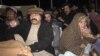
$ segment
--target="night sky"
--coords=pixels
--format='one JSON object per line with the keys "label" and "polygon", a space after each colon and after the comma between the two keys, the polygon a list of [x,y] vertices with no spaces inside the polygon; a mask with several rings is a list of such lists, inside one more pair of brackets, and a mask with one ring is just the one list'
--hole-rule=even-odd
{"label": "night sky", "polygon": [[[3,4],[10,5],[10,6],[15,5],[27,5],[36,4],[38,7],[38,0],[2,0],[3,2]],[[46,8],[50,8],[50,0],[40,0],[40,3],[41,7]],[[67,1],[65,0],[53,0],[53,6],[59,7],[60,6]]]}
{"label": "night sky", "polygon": [[[31,5],[36,4],[38,7],[38,0],[2,0],[3,2],[3,4],[12,6],[15,5]],[[87,6],[89,4],[89,0],[68,0],[70,3],[78,5],[86,4]],[[46,9],[50,8],[50,0],[40,0],[41,4],[40,2],[40,7]],[[62,4],[63,4],[67,1],[65,0],[53,0],[53,6],[58,8],[62,6]]]}

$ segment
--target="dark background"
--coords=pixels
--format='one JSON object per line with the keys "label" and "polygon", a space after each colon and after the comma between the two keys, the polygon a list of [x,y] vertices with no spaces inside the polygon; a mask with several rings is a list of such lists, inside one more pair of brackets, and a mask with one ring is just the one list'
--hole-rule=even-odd
{"label": "dark background", "polygon": [[[96,5],[96,7],[99,7],[97,6],[98,5],[100,1],[99,0],[53,0],[51,1],[53,1],[53,7],[55,7],[60,8],[62,5],[63,4],[67,1],[71,3],[72,4],[74,4],[80,7],[82,7],[84,5],[89,6],[90,3],[92,3],[90,2],[95,3]],[[39,0],[0,0],[0,4],[1,2],[2,1],[2,4],[11,6],[18,5],[34,5],[34,4],[38,6],[39,6],[39,1],[38,3]],[[50,2],[51,0],[41,0],[40,1],[40,7],[44,9],[48,9],[51,8]],[[96,3],[96,1],[97,1],[97,4]],[[98,3],[98,1],[99,1],[99,2]]]}

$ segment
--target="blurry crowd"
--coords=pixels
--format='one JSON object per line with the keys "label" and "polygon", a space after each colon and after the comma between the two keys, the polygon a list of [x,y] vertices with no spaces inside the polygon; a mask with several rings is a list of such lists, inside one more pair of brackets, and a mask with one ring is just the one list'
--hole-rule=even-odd
{"label": "blurry crowd", "polygon": [[100,38],[99,40],[100,34],[100,17],[99,13],[95,10],[95,7],[92,7],[88,9],[85,7],[81,10],[78,6],[70,4],[71,3],[64,3],[60,9],[55,8],[53,9],[42,10],[44,9],[37,7],[32,7],[27,9],[27,15],[23,15],[23,13],[19,10],[15,8],[10,6],[6,7],[4,13],[0,13],[0,42],[4,41],[13,40],[17,40],[24,44],[24,45],[28,47],[31,51],[34,56],[100,56]]}

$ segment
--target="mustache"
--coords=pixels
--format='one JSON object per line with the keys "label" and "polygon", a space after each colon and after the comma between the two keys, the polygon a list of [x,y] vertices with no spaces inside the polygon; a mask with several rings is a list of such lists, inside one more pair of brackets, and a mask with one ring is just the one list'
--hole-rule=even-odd
{"label": "mustache", "polygon": [[37,22],[37,19],[35,18],[30,19],[33,20],[31,21],[36,20]]}

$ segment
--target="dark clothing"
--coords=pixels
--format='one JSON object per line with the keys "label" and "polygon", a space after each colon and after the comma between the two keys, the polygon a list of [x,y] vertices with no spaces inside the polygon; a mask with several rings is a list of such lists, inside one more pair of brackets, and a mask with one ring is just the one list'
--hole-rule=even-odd
{"label": "dark clothing", "polygon": [[[50,24],[46,22],[42,21],[39,30],[38,30],[38,34],[37,34],[38,35],[38,42],[35,43],[29,46],[31,47],[31,50],[32,52],[37,52],[42,50],[45,50],[54,54],[54,50],[51,45],[53,39],[53,29],[52,29],[52,26],[50,26]],[[9,34],[11,37],[10,39],[15,39],[13,38],[14,34],[20,34],[24,40],[26,42],[31,27],[31,22],[28,21],[25,21],[21,25],[15,28],[11,29],[8,31],[9,33],[11,33],[11,34]],[[10,32],[9,31],[10,31]]]}
{"label": "dark clothing", "polygon": [[7,40],[14,39],[15,39],[14,36],[14,34],[18,34],[21,35],[20,26],[15,26],[17,27],[12,28],[8,26],[6,30],[6,34]]}
{"label": "dark clothing", "polygon": [[90,19],[91,20],[90,23],[90,27],[93,34],[96,35],[100,32],[99,31],[97,27],[94,22]]}
{"label": "dark clothing", "polygon": [[14,34],[18,34],[21,35],[22,31],[22,26],[23,22],[21,23],[18,22],[20,21],[16,22],[19,24],[17,26],[12,28],[11,26],[10,28],[9,22],[7,25],[7,22],[5,22],[7,26],[6,30],[6,34],[7,40],[15,39]]}
{"label": "dark clothing", "polygon": [[[65,23],[69,25],[73,19],[73,18],[76,13],[72,11],[67,15],[63,12],[59,13],[57,16],[58,17],[60,17],[65,21],[61,23]],[[65,29],[67,27],[63,25],[63,29]]]}
{"label": "dark clothing", "polygon": [[[41,21],[41,23],[40,27],[38,31],[38,42],[37,42],[32,45],[30,45],[30,46],[32,50],[32,52],[41,51],[42,50],[46,50],[50,52],[53,52],[54,51],[52,47],[51,48],[51,44],[53,39],[53,31],[52,26],[48,23],[44,21]],[[22,30],[24,31],[22,35],[23,35],[24,42],[25,40],[26,42],[29,32],[29,31],[31,27],[31,23],[29,22],[25,23],[25,24]]]}
{"label": "dark clothing", "polygon": [[[7,40],[14,39],[15,39],[14,34],[18,34],[22,36],[23,30],[23,26],[26,21],[25,20],[19,21],[21,20],[17,20],[18,25],[17,26],[12,28],[13,27],[10,27],[9,23],[6,22],[7,20],[5,22],[7,26],[6,30],[6,34]],[[24,30],[25,30],[25,29],[24,28]]]}
{"label": "dark clothing", "polygon": [[7,40],[5,33],[6,35],[6,29],[7,27],[3,19],[1,17],[0,20],[0,41],[4,41]]}

